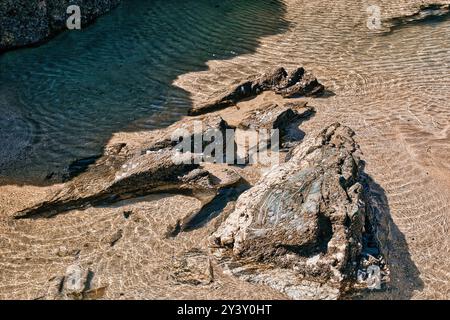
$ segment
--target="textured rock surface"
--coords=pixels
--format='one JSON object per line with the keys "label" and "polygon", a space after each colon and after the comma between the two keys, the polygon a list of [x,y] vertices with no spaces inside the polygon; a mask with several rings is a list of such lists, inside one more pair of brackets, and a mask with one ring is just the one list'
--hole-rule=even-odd
{"label": "textured rock surface", "polygon": [[[112,145],[105,150],[105,154],[92,166],[84,173],[67,183],[57,194],[34,206],[18,213],[17,218],[25,218],[43,215],[48,217],[72,209],[83,208],[87,206],[115,202],[125,199],[141,196],[157,192],[167,192],[171,191],[184,192],[194,195],[206,203],[214,197],[219,189],[236,183],[241,179],[232,169],[218,169],[215,173],[202,169],[199,164],[194,163],[195,154],[191,153],[178,154],[175,148],[176,142],[172,142],[170,136],[178,129],[183,129],[183,134],[189,136],[194,141],[195,135],[204,134],[210,130],[216,130],[223,131],[228,125],[218,116],[207,116],[199,118],[180,122],[159,133],[154,133],[158,138],[146,148],[132,152],[123,144]],[[202,127],[196,128],[195,120],[202,120]]]}
{"label": "textured rock surface", "polygon": [[198,249],[193,249],[174,258],[167,267],[173,270],[170,278],[177,284],[188,284],[196,286],[199,285],[207,285],[213,282],[214,277],[212,265],[208,254]]}
{"label": "textured rock surface", "polygon": [[120,3],[121,0],[75,0],[71,1],[67,0],[2,0],[0,3],[0,52],[6,50],[19,47],[36,44],[49,38],[66,28],[66,21],[69,16],[66,12],[69,5],[79,5],[81,10],[82,20],[82,25],[90,22],[99,16],[109,11]]}
{"label": "textured rock surface", "polygon": [[359,158],[359,148],[353,139],[354,132],[347,127],[334,123],[314,138],[293,149],[289,160],[284,164],[272,170],[257,184],[246,192],[238,199],[235,210],[211,237],[211,247],[214,254],[221,261],[228,272],[248,281],[256,283],[263,283],[286,294],[295,299],[334,299],[340,297],[346,284],[354,277],[362,249],[362,241],[365,225],[367,200],[362,184],[362,164]]}
{"label": "textured rock surface", "polygon": [[289,98],[303,96],[314,96],[322,94],[325,89],[312,74],[300,67],[288,74],[284,68],[280,67],[269,71],[257,79],[244,82],[229,90],[219,98],[200,106],[191,108],[188,113],[191,115],[197,115],[225,108],[231,106],[244,99],[253,97],[265,91],[271,90],[282,95],[284,97]]}
{"label": "textured rock surface", "polygon": [[237,127],[244,130],[254,129],[252,130],[266,129],[268,130],[275,129],[279,130],[280,144],[283,147],[287,146],[290,147],[297,143],[303,138],[303,134],[298,129],[299,124],[314,115],[315,111],[313,107],[308,106],[306,102],[300,103],[286,103],[282,105],[275,103],[269,103],[261,105],[259,108],[247,112]]}

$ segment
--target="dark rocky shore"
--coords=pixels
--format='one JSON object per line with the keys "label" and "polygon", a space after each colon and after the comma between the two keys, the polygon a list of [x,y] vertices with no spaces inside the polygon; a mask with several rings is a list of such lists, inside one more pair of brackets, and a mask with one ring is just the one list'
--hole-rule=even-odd
{"label": "dark rocky shore", "polygon": [[26,46],[30,46],[39,44],[66,29],[66,20],[70,15],[66,12],[69,5],[77,5],[81,8],[82,26],[90,23],[100,16],[106,13],[119,4],[121,0],[77,0],[73,1],[65,0],[38,0],[34,1],[26,0],[5,0],[0,2],[0,52]]}

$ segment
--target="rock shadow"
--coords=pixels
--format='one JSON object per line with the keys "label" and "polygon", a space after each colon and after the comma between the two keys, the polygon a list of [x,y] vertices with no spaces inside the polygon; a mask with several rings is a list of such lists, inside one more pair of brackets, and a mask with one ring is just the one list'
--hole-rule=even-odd
{"label": "rock shadow", "polygon": [[365,173],[363,177],[365,181],[366,187],[370,193],[370,204],[374,215],[378,221],[378,241],[385,256],[390,272],[390,282],[385,285],[380,291],[363,290],[357,292],[353,298],[358,299],[373,299],[406,300],[411,299],[415,291],[422,291],[425,285],[420,277],[420,272],[411,257],[408,244],[404,235],[392,219],[388,199],[382,186],[371,177]]}

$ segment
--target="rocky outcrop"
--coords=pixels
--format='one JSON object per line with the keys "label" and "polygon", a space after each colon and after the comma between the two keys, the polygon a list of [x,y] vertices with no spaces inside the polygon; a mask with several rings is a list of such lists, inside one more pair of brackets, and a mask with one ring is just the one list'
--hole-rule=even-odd
{"label": "rocky outcrop", "polygon": [[[148,134],[148,144],[135,149],[129,148],[126,143],[109,144],[102,157],[85,160],[90,165],[86,171],[68,181],[58,193],[39,203],[16,214],[16,218],[50,217],[69,210],[117,202],[126,199],[147,195],[152,193],[173,192],[189,194],[197,198],[205,205],[215,198],[219,190],[239,183],[242,177],[230,166],[217,164],[205,167],[204,151],[214,140],[205,138],[213,136],[215,132],[220,133],[222,137],[226,137],[226,129],[235,129],[216,114],[183,119],[166,129],[153,131]],[[274,105],[264,105],[256,110],[246,113],[239,126],[243,130],[264,128],[280,130],[282,143],[299,142],[296,132],[299,122],[308,118],[315,111],[304,103],[288,103],[282,106]],[[189,223],[194,212],[174,223],[167,232],[168,236],[176,234]],[[224,155],[228,144],[232,142],[236,160],[236,141],[223,141]],[[187,142],[189,151],[179,149],[178,144],[182,141]],[[200,141],[199,149],[195,144]]]}
{"label": "rocky outcrop", "polygon": [[[41,202],[16,214],[16,218],[46,218],[74,209],[88,209],[84,212],[72,212],[97,223],[97,209],[88,207],[119,202],[106,208],[114,213],[115,227],[108,226],[100,238],[91,241],[101,246],[99,256],[129,256],[134,230],[142,229],[148,249],[132,255],[149,257],[158,252],[165,253],[154,262],[157,267],[149,270],[165,276],[158,278],[164,288],[175,286],[216,289],[233,281],[233,286],[241,280],[268,286],[294,299],[339,299],[350,289],[378,288],[389,277],[384,244],[389,227],[383,211],[374,208],[358,146],[351,128],[336,123],[304,141],[300,125],[316,112],[304,101],[283,99],[267,92],[253,100],[240,103],[236,108],[194,117],[187,117],[164,129],[120,134],[114,137],[100,158],[94,157],[75,162],[69,172],[74,173],[59,191]],[[224,149],[232,143],[235,151],[240,142],[237,137],[259,129],[278,129],[283,150],[274,153],[281,158],[281,165],[246,162],[240,165],[205,161],[205,151],[214,140],[203,139],[219,132],[223,137],[228,129],[235,130],[234,140],[225,140]],[[101,282],[106,271],[92,266],[90,260],[68,267],[65,277],[60,271],[50,280],[48,292],[42,296],[62,299],[95,299],[110,294],[116,284]],[[237,103],[248,93],[270,90],[285,97],[297,94],[316,94],[323,89],[300,67],[288,76],[284,69],[278,68],[230,95],[217,101]],[[68,248],[56,251],[56,257],[79,257],[86,251],[89,256],[92,251],[78,241]],[[70,217],[62,216],[48,223],[66,223]],[[180,141],[194,152],[179,151]],[[34,224],[29,221],[12,221],[19,225]],[[120,201],[146,195],[138,201]],[[221,270],[239,279],[224,276]],[[252,286],[241,281],[241,286]],[[132,246],[141,250],[145,246]],[[96,270],[95,278],[91,270]]]}
{"label": "rocky outcrop", "polygon": [[318,82],[318,81],[311,73],[307,72],[304,68],[300,67],[288,74],[284,68],[277,68],[266,73],[257,79],[244,82],[237,86],[229,90],[221,97],[205,104],[200,106],[194,107],[189,110],[189,115],[198,115],[222,109],[231,106],[244,99],[254,97],[263,92],[271,90],[284,97],[289,98],[304,96],[316,96],[322,94],[324,90],[324,86]]}
{"label": "rocky outcrop", "polygon": [[425,21],[436,18],[444,18],[450,16],[450,4],[426,4],[419,6],[416,11],[409,15],[394,17],[383,22],[386,27],[388,32],[390,32],[403,26],[413,23],[417,23]]}
{"label": "rocky outcrop", "polygon": [[34,1],[26,0],[4,0],[0,2],[0,52],[19,47],[34,45],[46,40],[65,29],[66,29],[66,20],[70,15],[66,12],[69,5],[77,5],[81,8],[82,25],[86,25],[94,20],[99,16],[109,11],[120,3],[121,0],[38,0]]}
{"label": "rocky outcrop", "polygon": [[310,118],[315,112],[313,107],[308,106],[306,102],[299,103],[286,103],[282,105],[275,103],[267,103],[258,108],[246,113],[237,127],[244,130],[254,130],[265,129],[270,130],[275,129],[279,130],[280,141],[279,142],[281,147],[291,147],[295,144],[300,141],[303,136],[299,131],[298,126],[304,121]]}
{"label": "rocky outcrop", "polygon": [[213,282],[214,276],[212,265],[208,254],[199,249],[192,249],[174,258],[167,267],[172,270],[170,278],[173,280],[174,284],[185,284],[197,286],[200,285],[206,285]]}
{"label": "rocky outcrop", "polygon": [[284,164],[272,170],[253,187],[239,197],[235,210],[210,238],[211,250],[227,272],[247,281],[265,284],[284,293],[294,299],[335,299],[340,297],[348,284],[355,279],[363,247],[363,236],[371,221],[366,221],[368,208],[368,196],[364,189],[362,163],[359,157],[359,148],[353,138],[354,132],[347,127],[337,124],[333,124],[318,135],[292,150],[289,160]]}
{"label": "rocky outcrop", "polygon": [[[188,139],[194,141],[196,135],[204,135],[211,130],[223,131],[227,126],[226,122],[219,116],[206,116],[201,118],[182,121],[164,130],[160,134],[154,133],[158,138],[145,149],[132,152],[128,150],[126,144],[121,144],[109,146],[102,157],[84,173],[67,183],[57,194],[42,202],[17,214],[16,218],[27,218],[39,216],[48,217],[69,210],[105,203],[113,203],[124,199],[146,195],[151,193],[175,191],[181,193],[189,193],[206,203],[213,199],[219,189],[235,184],[241,179],[232,169],[218,169],[213,172],[204,169],[195,160],[196,154],[188,152],[181,153],[175,148],[177,141],[173,141],[169,138],[178,129],[183,129],[181,140]],[[194,120],[202,120],[202,127],[196,128]]]}

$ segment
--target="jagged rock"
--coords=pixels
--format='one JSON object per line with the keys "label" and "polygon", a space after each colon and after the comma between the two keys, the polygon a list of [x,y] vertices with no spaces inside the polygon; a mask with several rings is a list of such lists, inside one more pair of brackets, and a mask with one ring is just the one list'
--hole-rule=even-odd
{"label": "jagged rock", "polygon": [[205,137],[213,135],[215,131],[219,132],[225,138],[227,128],[228,129],[235,129],[231,126],[219,116],[202,116],[188,121],[177,123],[164,130],[162,137],[142,151],[143,154],[149,151],[157,151],[168,148],[172,148],[185,139],[189,139],[191,142],[190,149],[195,151],[195,142],[200,141],[201,153],[204,149],[211,141],[206,141]]}
{"label": "jagged rock", "polygon": [[[225,121],[218,116],[208,116],[181,122],[164,130],[162,138],[146,149],[134,156],[122,150],[123,148],[110,147],[103,157],[101,158],[85,172],[66,184],[57,194],[42,202],[17,214],[15,218],[27,218],[39,216],[49,217],[59,213],[73,209],[78,209],[103,203],[110,203],[133,197],[142,196],[152,193],[173,191],[182,192],[188,192],[200,198],[206,203],[212,199],[220,188],[236,183],[240,178],[237,174],[222,175],[219,179],[216,175],[221,175],[221,171],[213,173],[208,171],[194,170],[200,169],[200,165],[195,162],[196,154],[187,152],[179,154],[173,144],[167,141],[176,128],[181,129],[194,140],[194,135],[203,134],[211,130],[224,130],[227,126]],[[195,120],[202,120],[203,127],[195,129]],[[198,129],[202,132],[194,132]]]}
{"label": "jagged rock", "polygon": [[177,284],[202,285],[209,285],[214,279],[213,270],[210,259],[207,253],[197,249],[194,249],[174,258],[171,265],[168,267],[173,269],[171,276],[172,280]]}
{"label": "jagged rock", "polygon": [[303,121],[307,119],[313,115],[315,111],[313,107],[309,107],[305,101],[301,103],[286,103],[281,106],[275,103],[270,103],[262,105],[260,108],[253,110],[247,113],[239,124],[238,128],[245,130],[251,129],[256,130],[261,129],[265,129],[269,130],[278,128],[280,136],[280,143],[283,147],[287,143],[301,140],[302,136],[298,131],[298,125]]}
{"label": "jagged rock", "polygon": [[389,19],[383,22],[387,28],[387,31],[392,31],[405,25],[418,22],[425,21],[432,18],[440,17],[442,18],[448,16],[450,13],[450,4],[427,4],[423,5],[420,5],[418,9],[413,13],[409,15],[396,17]]}
{"label": "jagged rock", "polygon": [[37,1],[23,0],[1,0],[0,5],[0,52],[18,47],[33,45],[37,44],[53,36],[66,28],[66,20],[71,15],[66,12],[69,5],[74,4],[79,5],[81,9],[82,26],[94,20],[99,16],[109,11],[120,3],[121,0],[79,0],[74,2],[65,0],[41,0]]}
{"label": "jagged rock", "polygon": [[318,82],[318,81],[311,73],[307,72],[302,68],[299,68],[292,73],[288,78],[286,85],[276,89],[275,93],[281,94],[285,98],[291,98],[305,96],[313,96],[321,94],[324,90],[324,86]]}
{"label": "jagged rock", "polygon": [[114,233],[109,237],[108,242],[111,245],[109,246],[114,246],[123,236],[123,231],[124,230],[120,229],[118,231]]}
{"label": "jagged rock", "polygon": [[228,272],[247,281],[269,285],[295,299],[335,299],[340,297],[344,286],[355,274],[362,247],[362,236],[365,224],[367,197],[362,185],[362,163],[359,157],[359,148],[353,138],[354,132],[347,127],[337,124],[333,124],[319,134],[293,149],[289,160],[284,164],[270,171],[253,187],[239,197],[235,210],[210,238],[211,250]]}
{"label": "jagged rock", "polygon": [[271,90],[283,95],[284,97],[305,96],[312,96],[321,94],[324,88],[311,73],[307,72],[302,68],[295,69],[289,76],[284,68],[280,67],[267,72],[257,79],[244,82],[237,86],[230,89],[221,97],[201,106],[191,108],[188,115],[198,115],[222,109],[234,105],[240,101],[247,98],[253,97],[265,91]]}

